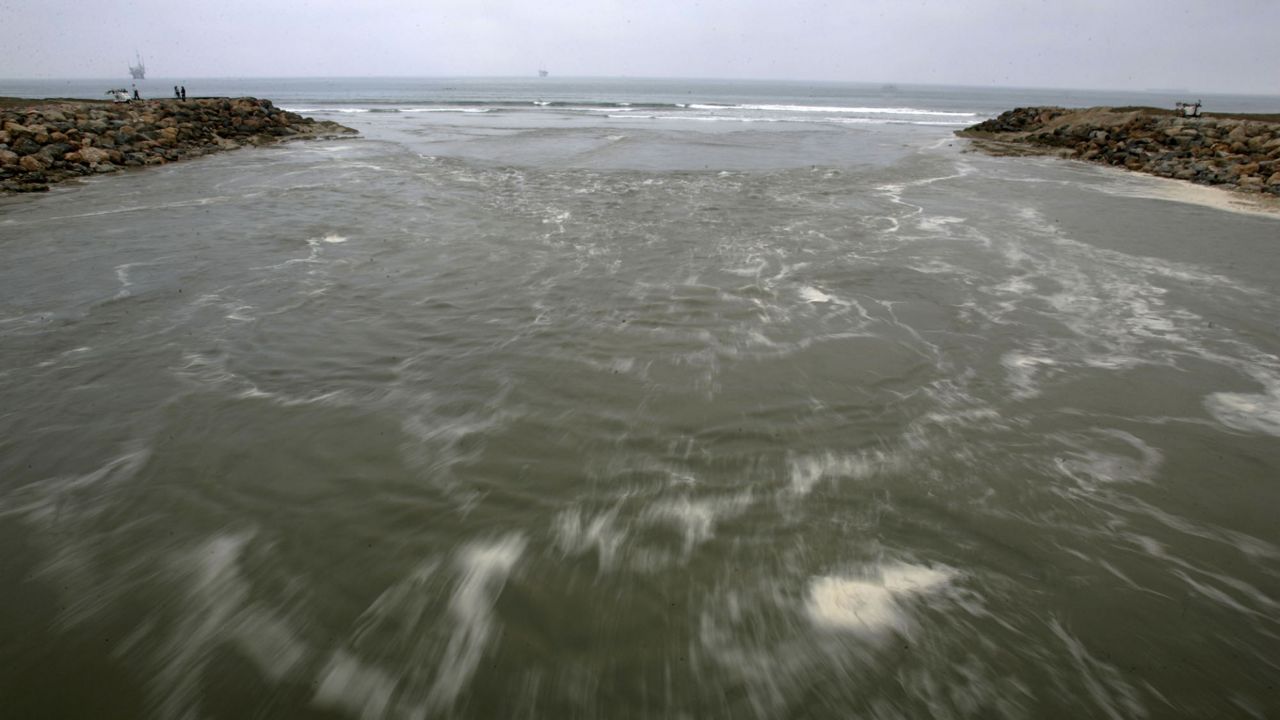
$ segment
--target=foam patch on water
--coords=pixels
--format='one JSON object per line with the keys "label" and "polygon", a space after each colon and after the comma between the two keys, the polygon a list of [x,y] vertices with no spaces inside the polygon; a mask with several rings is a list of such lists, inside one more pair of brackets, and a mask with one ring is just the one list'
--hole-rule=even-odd
{"label": "foam patch on water", "polygon": [[1138,437],[1120,430],[1106,429],[1094,431],[1093,435],[1116,441],[1127,446],[1133,452],[1123,453],[1111,452],[1093,446],[1096,442],[1064,438],[1065,442],[1078,449],[1054,459],[1059,471],[1087,487],[1099,483],[1134,482],[1152,482],[1164,458],[1161,452]]}
{"label": "foam patch on water", "polygon": [[940,216],[921,217],[918,222],[919,229],[926,232],[939,233],[945,233],[949,231],[948,226],[957,224],[961,224],[965,222],[964,218],[938,215]]}
{"label": "foam patch on water", "polygon": [[1280,393],[1273,391],[1266,394],[1231,393],[1223,392],[1212,394],[1205,399],[1205,406],[1218,421],[1234,429],[1246,432],[1280,436]]}
{"label": "foam patch on water", "polygon": [[458,562],[462,577],[450,601],[449,612],[454,628],[441,661],[439,672],[429,694],[429,704],[441,708],[450,707],[476,671],[497,630],[493,608],[501,591],[524,551],[527,542],[522,535],[512,534],[492,541],[472,544],[459,553]]}
{"label": "foam patch on water", "polygon": [[[318,675],[313,705],[341,710],[363,718],[415,718],[447,716],[494,645],[502,629],[493,609],[501,592],[522,558],[527,542],[522,534],[512,533],[502,537],[468,543],[456,553],[453,565],[459,577],[443,614],[433,601],[441,585],[442,564],[434,560],[422,563],[405,578],[388,589],[361,615],[351,649],[335,649]],[[382,658],[382,662],[372,661],[370,656]]]}
{"label": "foam patch on water", "polygon": [[937,591],[952,581],[957,573],[949,568],[896,563],[879,567],[877,574],[866,577],[824,576],[811,580],[806,606],[811,621],[820,628],[851,633],[868,637],[877,637],[894,630],[904,630],[908,622],[907,604],[912,598]]}
{"label": "foam patch on water", "polygon": [[153,689],[164,717],[195,717],[201,701],[200,684],[219,648],[229,641],[271,681],[281,681],[303,665],[309,651],[284,618],[252,602],[250,582],[241,568],[243,557],[255,533],[251,532],[215,535],[190,551],[173,558],[172,571],[185,585],[175,626],[166,636],[154,660],[156,667]]}
{"label": "foam patch on water", "polygon": [[363,718],[386,718],[396,686],[395,680],[383,671],[362,665],[358,659],[342,651],[335,651],[322,672],[313,702],[320,707],[344,709]]}
{"label": "foam patch on water", "polygon": [[865,479],[887,471],[898,470],[906,466],[905,458],[897,454],[876,450],[870,450],[849,454],[828,454],[793,457],[788,460],[788,467],[791,492],[800,495],[807,495],[817,483],[825,479],[842,477],[856,479]]}
{"label": "foam patch on water", "polygon": [[750,494],[745,494],[732,497],[690,500],[688,496],[656,503],[646,510],[645,515],[648,519],[658,520],[675,525],[683,534],[683,551],[686,556],[697,546],[713,538],[717,521],[723,517],[738,513],[750,503]]}
{"label": "foam patch on water", "polygon": [[619,550],[626,536],[626,530],[617,528],[617,508],[593,516],[585,515],[582,510],[576,508],[562,513],[556,518],[553,528],[557,546],[566,555],[579,557],[595,550],[601,572],[614,567]]}
{"label": "foam patch on water", "polygon": [[330,233],[325,235],[322,239],[323,242],[331,244],[338,244],[347,242],[349,238],[334,233]]}
{"label": "foam patch on water", "polygon": [[1037,381],[1037,377],[1043,370],[1055,367],[1058,363],[1051,358],[1015,352],[1010,352],[1001,357],[1001,363],[1005,368],[1008,374],[1010,383],[1015,387],[1014,396],[1020,398],[1029,398],[1038,395],[1040,391]]}
{"label": "foam patch on water", "polygon": [[813,303],[828,303],[832,302],[834,298],[818,289],[813,287],[806,286],[800,289],[800,295],[806,302]]}

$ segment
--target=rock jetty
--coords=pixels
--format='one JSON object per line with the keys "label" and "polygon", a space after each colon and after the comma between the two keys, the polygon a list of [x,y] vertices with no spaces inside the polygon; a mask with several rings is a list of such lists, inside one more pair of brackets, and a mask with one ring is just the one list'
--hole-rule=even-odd
{"label": "rock jetty", "polygon": [[999,154],[1026,152],[1049,153],[1207,185],[1227,186],[1241,192],[1280,195],[1280,115],[1259,116],[1211,114],[1194,118],[1155,108],[1112,108],[1066,109],[1059,107],[1021,107],[956,133],[976,140],[982,149]]}
{"label": "rock jetty", "polygon": [[319,121],[280,109],[267,100],[246,97],[140,101],[121,103],[75,100],[36,100],[0,99],[0,193],[46,191],[50,184],[76,177],[114,172],[131,167],[162,164],[248,145],[262,145],[291,139],[332,137],[357,132],[329,121]]}

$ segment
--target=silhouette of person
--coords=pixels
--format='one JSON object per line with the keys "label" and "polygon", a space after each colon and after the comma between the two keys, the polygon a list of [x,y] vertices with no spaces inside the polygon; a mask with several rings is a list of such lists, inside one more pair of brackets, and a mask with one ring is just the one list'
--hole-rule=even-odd
{"label": "silhouette of person", "polygon": [[187,98],[187,93],[184,85],[181,88],[181,100],[185,101]]}
{"label": "silhouette of person", "polygon": [[132,88],[132,95],[134,100],[140,100],[140,95],[135,83]]}
{"label": "silhouette of person", "polygon": [[178,86],[174,86],[174,95],[175,99],[179,99],[181,97],[180,95]]}

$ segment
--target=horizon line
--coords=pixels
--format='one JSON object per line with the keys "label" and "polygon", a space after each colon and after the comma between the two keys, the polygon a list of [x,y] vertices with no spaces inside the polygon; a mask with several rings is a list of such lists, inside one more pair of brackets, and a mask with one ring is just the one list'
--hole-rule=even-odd
{"label": "horizon line", "polygon": [[[1280,98],[1280,92],[1203,90],[1192,88],[1115,88],[1045,85],[1014,85],[922,82],[885,80],[843,80],[792,78],[681,76],[611,75],[553,75],[546,77],[522,74],[518,75],[275,75],[175,76],[156,77],[145,81],[186,82],[208,80],[405,80],[523,80],[546,82],[569,80],[589,81],[618,80],[773,83],[861,86],[897,86],[929,88],[997,89],[1156,94],[1174,94],[1216,96],[1245,96],[1269,98]],[[0,82],[123,81],[124,77],[111,76],[21,77],[0,77]]]}

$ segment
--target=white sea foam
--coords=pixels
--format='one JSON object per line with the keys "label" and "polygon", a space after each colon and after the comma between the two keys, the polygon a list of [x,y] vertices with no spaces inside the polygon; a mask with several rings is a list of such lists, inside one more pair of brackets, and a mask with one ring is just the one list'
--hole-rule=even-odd
{"label": "white sea foam", "polygon": [[883,565],[865,576],[822,576],[811,581],[806,606],[811,621],[820,628],[852,633],[869,638],[879,637],[893,630],[905,631],[908,623],[907,604],[913,597],[933,592],[945,586],[956,576],[955,571],[944,566],[932,567],[902,563]]}
{"label": "white sea foam", "polygon": [[250,584],[240,567],[243,554],[254,533],[250,532],[216,535],[192,550],[173,557],[172,572],[181,578],[185,587],[176,624],[168,634],[156,658],[156,679],[153,689],[165,717],[194,717],[200,700],[199,686],[206,667],[222,644],[229,641],[270,680],[278,681],[288,676],[301,666],[310,651],[283,619],[254,603],[250,596]]}
{"label": "white sea foam", "polygon": [[372,111],[368,108],[342,107],[313,107],[297,108],[281,107],[281,109],[289,112],[300,113],[324,113],[328,112],[335,113],[367,113]]}
{"label": "white sea foam", "polygon": [[1280,393],[1275,389],[1267,393],[1258,394],[1223,392],[1215,393],[1205,399],[1205,406],[1218,421],[1237,430],[1246,432],[1280,436]]}
{"label": "white sea foam", "polygon": [[681,530],[683,537],[683,552],[686,556],[697,546],[713,538],[717,521],[725,516],[738,513],[750,503],[751,498],[748,493],[731,497],[702,499],[693,500],[683,497],[661,501],[649,507],[644,513],[647,518],[671,523]]}
{"label": "white sea foam", "polygon": [[813,303],[830,303],[833,299],[833,297],[813,287],[806,286],[800,289],[800,295],[806,302]]}
{"label": "white sea foam", "polygon": [[800,495],[807,495],[817,483],[825,479],[843,477],[862,480],[883,472],[905,468],[906,460],[900,455],[877,450],[869,450],[850,454],[836,454],[812,455],[788,458],[788,466],[791,492]]}
{"label": "white sea foam", "polygon": [[280,681],[301,668],[309,653],[309,649],[286,622],[279,617],[265,610],[250,606],[241,611],[234,635],[238,649],[254,664],[263,675],[273,681]]}
{"label": "white sea foam", "polygon": [[612,113],[605,116],[612,119],[636,119],[707,122],[756,123],[824,123],[854,125],[896,125],[967,126],[973,123],[963,122],[932,121],[880,118],[819,117],[815,118],[777,116],[769,117],[719,115],[715,116],[684,114],[659,114],[632,112]]}
{"label": "white sea foam", "polygon": [[1041,356],[1035,356],[1017,352],[1009,352],[1001,357],[1001,363],[1005,368],[1008,374],[1010,382],[1016,389],[1014,395],[1019,398],[1029,398],[1038,395],[1040,391],[1037,381],[1037,377],[1045,368],[1053,368],[1058,364],[1054,359]]}
{"label": "white sea foam", "polygon": [[479,114],[488,113],[493,110],[490,108],[400,108],[398,111],[406,113],[456,113]]}
{"label": "white sea foam", "polygon": [[382,718],[387,716],[396,686],[395,680],[381,670],[363,665],[357,658],[343,651],[335,651],[321,673],[313,703],[321,707],[343,709],[362,718]]}
{"label": "white sea foam", "polygon": [[977,117],[977,113],[967,112],[942,111],[905,107],[873,107],[859,106],[853,107],[771,104],[712,105],[708,104],[690,104],[687,108],[699,110],[746,110],[778,112],[825,113],[906,115]]}
{"label": "white sea foam", "polygon": [[[1112,429],[1096,430],[1089,439],[1064,438],[1066,442],[1079,449],[1054,459],[1059,471],[1087,486],[1097,483],[1134,482],[1151,482],[1163,460],[1163,454],[1140,438],[1124,431]],[[1115,439],[1133,450],[1128,454],[1112,452],[1097,448],[1095,437]]]}
{"label": "white sea foam", "polygon": [[243,322],[252,321],[256,318],[247,311],[253,310],[254,306],[245,304],[241,304],[235,306],[224,318]]}
{"label": "white sea foam", "polygon": [[915,121],[908,124],[927,126],[941,126],[966,127],[973,124],[973,120],[966,120],[964,121]]}
{"label": "white sea foam", "polygon": [[1142,175],[1135,175],[1120,168],[1098,167],[1094,171],[1111,175],[1116,182],[1108,184],[1090,182],[1086,185],[1089,189],[1123,197],[1149,198],[1206,207],[1228,212],[1280,220],[1280,204],[1242,194],[1220,187],[1199,185],[1183,180]]}
{"label": "white sea foam", "polygon": [[333,233],[328,233],[321,240],[326,243],[333,244],[338,244],[347,242],[349,238]]}
{"label": "white sea foam", "polygon": [[948,226],[957,224],[961,224],[965,222],[964,218],[949,216],[940,216],[925,216],[920,218],[918,222],[918,226],[921,230],[940,233],[948,231]]}
{"label": "white sea foam", "polygon": [[605,571],[613,568],[621,545],[626,536],[626,530],[617,528],[617,508],[591,516],[586,516],[581,509],[577,508],[560,513],[555,520],[553,528],[557,545],[566,555],[575,556],[584,555],[594,550],[597,555],[600,570]]}
{"label": "white sea foam", "polygon": [[462,577],[450,601],[449,612],[454,628],[440,663],[438,673],[429,695],[429,703],[438,708],[449,708],[474,674],[498,629],[492,610],[497,598],[524,551],[526,540],[522,535],[514,533],[492,541],[472,543],[459,553],[457,560]]}

